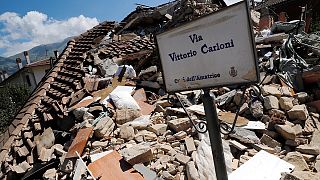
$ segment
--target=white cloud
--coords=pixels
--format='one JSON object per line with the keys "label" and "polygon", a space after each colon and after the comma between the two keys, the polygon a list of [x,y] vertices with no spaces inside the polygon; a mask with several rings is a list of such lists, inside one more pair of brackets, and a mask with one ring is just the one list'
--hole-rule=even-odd
{"label": "white cloud", "polygon": [[228,6],[235,3],[242,1],[243,0],[224,0],[224,1]]}
{"label": "white cloud", "polygon": [[77,17],[72,17],[66,20],[57,20],[50,18],[45,14],[35,11],[30,11],[24,16],[20,16],[16,13],[11,12],[7,12],[0,15],[0,24],[4,26],[0,31],[0,48],[3,48],[5,52],[0,56],[10,56],[31,48],[38,45],[58,42],[68,37],[78,35],[91,28],[99,23],[96,18],[91,18],[85,17],[81,15]]}

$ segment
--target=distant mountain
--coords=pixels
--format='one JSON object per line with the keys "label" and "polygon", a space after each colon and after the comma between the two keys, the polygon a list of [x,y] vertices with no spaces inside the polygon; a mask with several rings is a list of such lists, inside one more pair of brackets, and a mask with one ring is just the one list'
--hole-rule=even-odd
{"label": "distant mountain", "polygon": [[7,74],[11,74],[11,73],[16,71],[17,67],[16,62],[15,64],[15,60],[9,58],[1,57],[0,58],[0,70],[5,70],[9,73]]}
{"label": "distant mountain", "polygon": [[[31,63],[34,62],[47,58],[52,57],[54,57],[54,51],[57,50],[61,53],[63,51],[71,37],[67,38],[61,42],[37,46],[29,50],[29,54]],[[23,66],[24,64],[25,66],[26,62],[22,51],[21,53],[11,56],[7,58],[0,57],[0,68],[3,69],[7,70],[8,74],[10,75],[14,73],[18,70],[15,59],[19,57],[20,58],[22,59]]]}
{"label": "distant mountain", "polygon": [[[54,55],[53,51],[57,50],[61,53],[65,47],[67,43],[71,38],[67,38],[61,42],[49,44],[41,45],[35,47],[29,50],[29,54],[31,62],[35,62],[39,60],[41,60],[47,57],[47,58],[52,56],[53,58],[54,56]],[[15,58],[19,57],[24,60],[24,56],[22,51],[21,53],[9,57],[7,58],[13,59],[17,59]],[[25,63],[25,61],[22,62]]]}

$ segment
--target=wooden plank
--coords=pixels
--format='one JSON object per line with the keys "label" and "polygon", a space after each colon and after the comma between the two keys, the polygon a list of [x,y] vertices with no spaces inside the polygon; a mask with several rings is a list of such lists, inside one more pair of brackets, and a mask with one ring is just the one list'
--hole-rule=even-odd
{"label": "wooden plank", "polygon": [[109,180],[113,179],[122,180],[142,180],[144,179],[140,174],[135,171],[129,163],[124,160],[118,152],[114,151],[105,156],[89,164],[88,167],[95,177],[101,177],[98,179],[103,180]]}
{"label": "wooden plank", "polygon": [[93,130],[93,127],[89,127],[91,128],[87,128],[81,129],[79,130],[70,147],[69,148],[68,153],[67,151],[66,159],[71,158],[77,157],[76,151],[77,152],[81,155],[84,149],[91,134]]}

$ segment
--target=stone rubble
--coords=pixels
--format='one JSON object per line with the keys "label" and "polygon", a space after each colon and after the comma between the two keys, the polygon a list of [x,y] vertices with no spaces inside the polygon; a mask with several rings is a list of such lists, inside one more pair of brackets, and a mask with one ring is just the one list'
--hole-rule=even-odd
{"label": "stone rubble", "polygon": [[[153,171],[161,178],[171,180],[185,179],[192,180],[200,179],[203,175],[199,170],[196,160],[207,157],[201,157],[201,139],[193,124],[198,125],[205,117],[202,109],[201,91],[197,90],[177,93],[179,97],[187,108],[186,114],[175,97],[168,97],[164,89],[159,61],[151,34],[160,30],[155,27],[147,27],[142,23],[145,16],[156,19],[160,11],[147,9],[145,14],[141,15],[139,11],[135,18],[128,16],[124,21],[135,23],[137,27],[127,27],[123,29],[120,25],[113,29],[111,34],[100,38],[102,42],[93,45],[91,50],[80,53],[84,60],[79,67],[73,70],[81,72],[80,77],[83,83],[78,84],[70,79],[62,78],[51,86],[60,86],[59,82],[67,82],[72,84],[77,91],[73,92],[68,96],[63,97],[63,103],[52,102],[42,99],[50,109],[46,111],[39,107],[36,114],[12,138],[14,142],[6,152],[1,154],[4,158],[2,164],[2,178],[22,178],[28,171],[41,169],[43,179],[68,179],[74,177],[76,169],[75,163],[80,156],[85,162],[87,166],[92,163],[91,156],[110,151],[117,151],[130,166],[141,164]],[[222,138],[229,147],[231,156],[226,166],[232,171],[240,167],[261,150],[269,152],[294,165],[295,169],[290,173],[284,174],[283,179],[302,179],[302,177],[320,177],[320,130],[319,111],[311,107],[309,103],[320,98],[315,92],[318,86],[312,88],[306,92],[296,90],[282,83],[282,79],[272,76],[271,80],[260,85],[261,93],[255,97],[251,97],[254,86],[245,90],[242,104],[242,91],[235,87],[227,87],[212,89],[211,93],[215,94],[221,123],[232,124],[236,112],[239,107],[239,115],[234,131]],[[183,3],[167,4],[168,8],[177,9],[170,14],[163,15],[169,20],[162,26],[168,28],[211,12],[218,10],[219,6],[211,3],[205,3],[198,1],[188,0]],[[268,63],[260,57],[259,64],[262,73],[268,67]],[[246,128],[247,124],[259,122],[265,125],[264,129],[252,127]],[[86,135],[76,133],[87,128],[91,128],[93,132]],[[50,92],[50,97],[59,97],[59,92]],[[82,176],[89,179],[90,173],[83,172]],[[72,159],[67,156],[74,150]],[[69,58],[77,58],[77,52]],[[69,74],[64,68],[61,74]],[[201,170],[210,171],[211,166]],[[80,153],[78,158],[74,152]],[[68,69],[75,68],[68,65]],[[191,121],[188,117],[187,113],[191,116]],[[52,166],[44,166],[52,163]],[[76,47],[81,50],[82,46]],[[69,90],[63,86],[65,91]],[[124,96],[114,96],[120,94]]]}

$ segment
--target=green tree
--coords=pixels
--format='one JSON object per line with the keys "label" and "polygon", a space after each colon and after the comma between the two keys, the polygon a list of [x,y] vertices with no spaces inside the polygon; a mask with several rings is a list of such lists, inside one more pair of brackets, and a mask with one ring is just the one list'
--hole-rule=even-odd
{"label": "green tree", "polygon": [[27,86],[23,85],[17,86],[19,85],[8,85],[10,84],[0,87],[0,133],[1,133],[6,130],[8,126],[9,126],[16,114],[24,104],[28,97],[30,93],[30,89]]}

